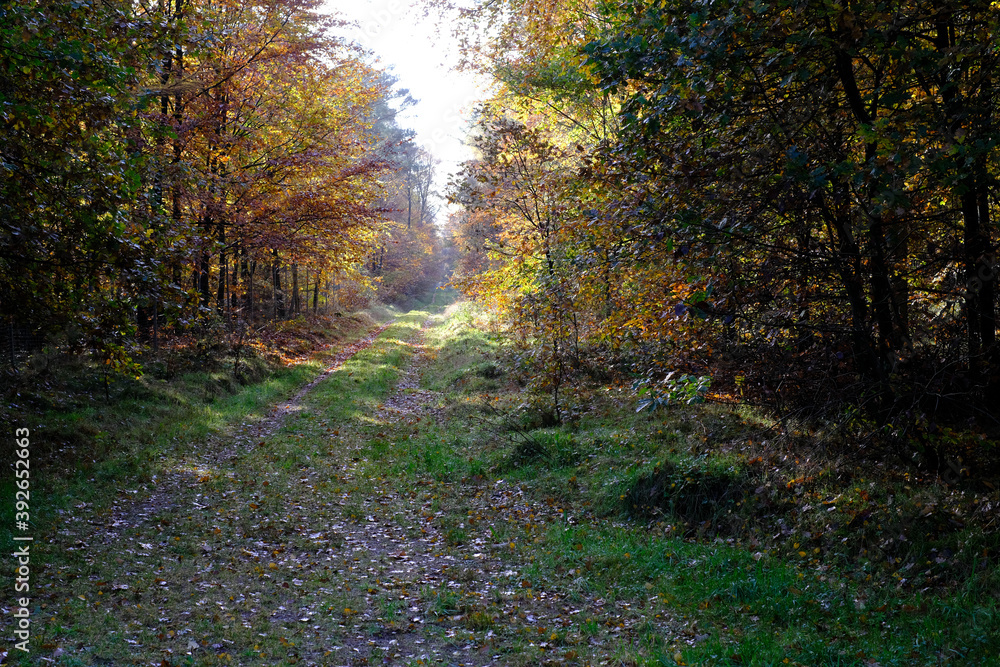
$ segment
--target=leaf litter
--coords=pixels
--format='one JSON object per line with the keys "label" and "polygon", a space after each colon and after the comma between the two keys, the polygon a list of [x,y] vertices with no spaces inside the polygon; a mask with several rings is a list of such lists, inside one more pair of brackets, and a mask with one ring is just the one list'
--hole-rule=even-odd
{"label": "leaf litter", "polygon": [[[407,481],[391,473],[391,460],[371,461],[369,441],[373,437],[392,443],[449,418],[440,393],[419,388],[433,351],[423,342],[429,319],[401,344],[412,358],[368,422],[357,420],[332,424],[317,407],[312,391],[343,369],[349,359],[372,344],[385,327],[335,357],[326,372],[256,424],[247,424],[231,438],[210,439],[196,455],[154,481],[148,495],[125,490],[106,512],[80,506],[49,539],[49,549],[65,549],[64,565],[43,575],[45,604],[39,618],[53,636],[42,646],[58,657],[89,654],[94,662],[119,659],[148,665],[202,664],[409,665],[629,664],[614,659],[653,625],[661,635],[680,636],[682,625],[660,607],[655,615],[644,603],[594,595],[581,571],[570,570],[560,579],[540,576],[531,566],[533,542],[550,526],[575,522],[557,503],[533,501],[518,484],[500,479],[488,483],[426,478]],[[321,432],[329,448],[323,457],[295,449],[295,443]]]}

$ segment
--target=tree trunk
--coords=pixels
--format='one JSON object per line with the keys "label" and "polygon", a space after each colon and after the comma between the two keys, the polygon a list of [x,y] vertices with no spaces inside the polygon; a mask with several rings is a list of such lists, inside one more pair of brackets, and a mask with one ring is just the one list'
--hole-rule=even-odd
{"label": "tree trunk", "polygon": [[980,383],[985,380],[994,385],[993,368],[996,363],[996,283],[995,268],[991,265],[990,249],[988,194],[977,178],[975,183],[967,183],[967,189],[961,196],[962,210],[964,225],[963,251],[967,282],[965,305],[969,354],[969,369],[973,382]]}
{"label": "tree trunk", "polygon": [[275,319],[283,319],[285,316],[285,308],[282,289],[281,272],[281,266],[279,256],[277,250],[273,250],[272,275],[273,299],[273,310]]}
{"label": "tree trunk", "polygon": [[[182,17],[183,9],[183,0],[176,0],[172,19],[174,26],[174,49],[171,66],[171,74],[175,74],[178,80],[182,79],[184,74],[184,50],[180,40],[180,31],[178,24]],[[179,131],[183,121],[183,114],[184,108],[182,94],[179,89],[174,96],[174,112],[173,116],[174,126],[173,157],[172,164],[176,165],[181,162],[183,150]],[[171,188],[171,216],[176,229],[181,229],[182,210],[180,180],[175,176]],[[174,283],[180,286],[182,278],[182,267],[178,261],[174,267]]]}
{"label": "tree trunk", "polygon": [[219,224],[219,231],[220,239],[223,250],[220,251],[219,260],[219,271],[218,286],[216,296],[217,312],[221,316],[228,322],[228,311],[226,308],[226,293],[228,285],[228,260],[227,255],[224,249],[225,245],[225,229],[221,222]]}
{"label": "tree trunk", "polygon": [[839,189],[843,191],[840,203],[833,203],[831,209],[829,204],[824,208],[831,230],[832,239],[839,249],[834,259],[834,264],[846,294],[851,313],[852,347],[858,370],[862,377],[870,381],[880,382],[884,380],[885,365],[880,352],[871,337],[868,308],[865,296],[862,276],[864,262],[857,242],[852,232],[851,217],[847,184],[840,184]]}
{"label": "tree trunk", "polygon": [[200,296],[200,305],[202,309],[208,309],[211,295],[210,284],[210,254],[204,246],[207,242],[207,239],[203,239],[203,248],[200,256],[198,274],[198,289]]}
{"label": "tree trunk", "polygon": [[322,277],[322,273],[318,273],[315,279],[313,290],[313,312],[314,316],[317,313],[318,307],[319,285]]}
{"label": "tree trunk", "polygon": [[902,348],[903,336],[897,321],[897,314],[899,310],[896,306],[892,286],[893,282],[890,269],[886,257],[886,241],[882,214],[875,214],[870,222],[869,233],[869,262],[871,269],[869,278],[872,298],[872,307],[878,327],[879,335],[879,346],[885,354]]}
{"label": "tree trunk", "polygon": [[247,286],[247,297],[248,317],[247,321],[252,325],[254,321],[254,278],[257,266],[257,262],[254,260],[249,261],[249,269],[246,282]]}
{"label": "tree trunk", "polygon": [[239,309],[238,294],[241,287],[240,280],[240,258],[242,251],[242,245],[238,244],[234,251],[234,256],[232,266],[232,271],[229,286],[228,308],[230,313],[239,319]]}

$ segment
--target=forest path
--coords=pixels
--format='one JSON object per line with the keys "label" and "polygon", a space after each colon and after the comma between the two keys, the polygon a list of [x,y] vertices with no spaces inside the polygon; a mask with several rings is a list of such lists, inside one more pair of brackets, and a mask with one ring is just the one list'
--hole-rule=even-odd
{"label": "forest path", "polygon": [[65,549],[67,566],[51,576],[60,592],[49,597],[44,659],[58,664],[231,665],[460,665],[629,664],[615,659],[651,621],[643,606],[589,595],[581,573],[569,570],[560,582],[540,581],[532,569],[531,545],[540,529],[567,519],[558,504],[534,501],[516,484],[479,476],[460,478],[441,441],[472,428],[450,420],[444,394],[424,388],[445,338],[434,333],[448,315],[414,311],[386,327],[291,400],[277,406],[270,419],[238,435],[208,443],[164,478],[145,502],[124,501],[106,516],[79,515],[87,521],[68,526],[50,548]]}
{"label": "forest path", "polygon": [[115,545],[120,538],[137,529],[151,517],[172,509],[176,504],[175,496],[178,489],[195,484],[215,467],[236,458],[277,431],[289,415],[301,410],[305,396],[331,374],[341,369],[345,362],[361,351],[370,347],[376,338],[393,323],[389,322],[376,327],[363,337],[346,345],[327,361],[327,368],[288,399],[275,404],[263,419],[244,422],[229,433],[216,437],[205,446],[195,448],[182,464],[170,468],[165,475],[157,477],[148,493],[136,499],[128,494],[114,501],[109,513],[100,523],[108,528],[93,535],[91,542]]}

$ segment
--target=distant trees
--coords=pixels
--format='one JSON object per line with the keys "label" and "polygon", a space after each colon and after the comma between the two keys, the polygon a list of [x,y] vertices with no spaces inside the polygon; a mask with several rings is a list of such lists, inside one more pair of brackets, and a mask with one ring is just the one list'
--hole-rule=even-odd
{"label": "distant trees", "polygon": [[387,190],[386,179],[411,179],[415,210],[424,222],[430,217],[425,176],[409,135],[397,128],[393,147],[386,148],[386,125],[378,120],[392,83],[369,65],[356,47],[335,36],[336,21],[317,12],[321,4],[312,0],[156,0],[128,4],[114,0],[97,4],[13,2],[0,6],[0,159],[0,314],[23,324],[80,330],[99,349],[165,322],[182,324],[216,317],[228,323],[303,311],[333,276],[366,281],[367,260],[387,229],[390,208],[400,205]]}
{"label": "distant trees", "polygon": [[[387,213],[387,221],[378,236],[368,261],[370,275],[378,282],[380,297],[389,302],[402,302],[408,299],[425,295],[441,281],[446,269],[442,254],[443,248],[436,224],[437,209],[432,198],[436,159],[413,141],[410,132],[399,128],[395,121],[397,113],[416,103],[404,89],[395,93],[395,108],[385,100],[380,106],[376,131],[381,140],[382,154],[397,167],[392,175],[385,179],[382,204]],[[391,77],[386,79],[390,86],[395,82]]]}

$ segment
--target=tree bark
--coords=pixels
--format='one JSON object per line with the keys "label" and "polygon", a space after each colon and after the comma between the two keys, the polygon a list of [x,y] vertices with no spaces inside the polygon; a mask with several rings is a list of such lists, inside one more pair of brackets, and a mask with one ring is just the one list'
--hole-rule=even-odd
{"label": "tree bark", "polygon": [[281,264],[277,250],[273,250],[272,275],[273,301],[274,319],[283,319],[286,315],[282,289],[281,270]]}
{"label": "tree bark", "polygon": [[322,277],[322,273],[318,273],[315,279],[313,290],[313,312],[314,316],[317,313],[318,307],[319,285]]}
{"label": "tree bark", "polygon": [[217,312],[228,322],[228,311],[226,307],[226,296],[228,285],[228,258],[225,249],[225,228],[220,220],[218,226],[221,248],[219,258],[219,274],[217,291],[216,296]]}

